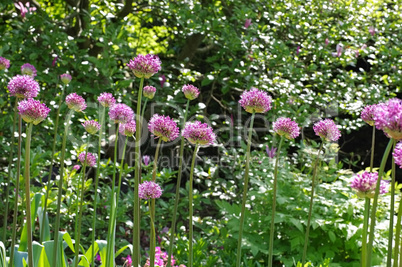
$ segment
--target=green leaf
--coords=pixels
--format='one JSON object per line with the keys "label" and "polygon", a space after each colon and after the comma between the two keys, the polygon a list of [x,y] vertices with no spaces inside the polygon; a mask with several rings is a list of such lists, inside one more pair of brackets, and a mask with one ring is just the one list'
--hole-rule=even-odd
{"label": "green leaf", "polygon": [[[31,224],[34,225],[35,220],[40,201],[42,197],[42,194],[38,193],[37,192],[34,196],[33,200],[31,203],[31,214],[36,216],[32,216],[31,217]],[[19,251],[27,251],[27,237],[28,239],[27,231],[27,227],[25,223],[21,234],[21,235],[19,247]]]}
{"label": "green leaf", "polygon": [[336,239],[336,236],[333,231],[330,230],[328,233],[330,239],[332,243],[335,243]]}

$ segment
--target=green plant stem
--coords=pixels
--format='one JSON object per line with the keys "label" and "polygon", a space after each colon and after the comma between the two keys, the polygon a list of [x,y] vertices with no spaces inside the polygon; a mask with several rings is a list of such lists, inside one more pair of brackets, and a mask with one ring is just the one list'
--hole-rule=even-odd
{"label": "green plant stem", "polygon": [[29,123],[27,126],[26,138],[25,151],[25,157],[24,178],[25,182],[26,204],[26,215],[27,235],[28,257],[28,265],[29,267],[33,267],[33,251],[32,242],[33,244],[32,237],[32,228],[30,194],[30,152],[31,138],[33,123]]}
{"label": "green plant stem", "polygon": [[194,169],[195,161],[197,154],[199,146],[197,143],[194,149],[194,151],[191,166],[189,182],[189,256],[188,267],[192,267],[193,265],[193,181]]}
{"label": "green plant stem", "polygon": [[79,260],[78,255],[79,257],[79,248],[81,232],[82,217],[83,209],[84,196],[85,182],[85,175],[87,163],[88,150],[90,142],[90,135],[88,135],[88,139],[85,154],[85,159],[83,165],[81,179],[80,204],[79,202],[79,206],[78,223],[77,228],[78,226],[77,234],[75,237],[75,267],[78,267]]}
{"label": "green plant stem", "polygon": [[135,171],[134,200],[133,219],[134,223],[133,230],[133,266],[137,267],[140,263],[140,207],[138,191],[139,187],[140,180],[141,159],[140,155],[141,133],[141,122],[142,118],[139,115],[141,111],[141,103],[142,93],[144,78],[141,78],[138,93],[136,117],[136,130],[135,153]]}
{"label": "green plant stem", "polygon": [[252,136],[255,113],[256,112],[253,112],[251,118],[250,125],[247,142],[246,163],[245,170],[245,174],[243,191],[242,202],[241,213],[240,217],[239,232],[237,248],[236,267],[240,267],[241,263],[241,255],[242,243],[243,229],[245,217],[245,208],[247,199],[247,195],[249,178],[249,171],[251,148],[251,140]]}
{"label": "green plant stem", "polygon": [[370,172],[372,172],[374,163],[374,159],[375,145],[375,133],[376,127],[374,126],[372,126],[372,145],[371,150],[370,167]]}
{"label": "green plant stem", "polygon": [[322,142],[319,149],[317,153],[317,157],[315,162],[314,165],[312,181],[311,193],[309,209],[308,218],[306,229],[304,245],[302,260],[302,266],[304,266],[306,258],[307,250],[309,239],[309,233],[311,220],[313,203],[314,199],[315,181],[315,180],[317,173],[318,165],[320,157],[321,149],[322,151],[324,142]]}
{"label": "green plant stem", "polygon": [[51,184],[51,178],[53,170],[53,166],[54,156],[56,149],[56,144],[58,129],[60,111],[61,103],[62,105],[63,96],[65,85],[63,85],[63,88],[61,92],[60,98],[58,103],[58,107],[57,111],[55,124],[54,129],[54,134],[52,148],[51,158],[49,172],[48,179],[46,187],[46,193],[45,197],[43,213],[42,218],[42,224],[40,234],[40,243],[43,243],[44,231],[45,225],[45,221],[47,209],[47,203],[48,201]]}
{"label": "green plant stem", "polygon": [[[398,257],[400,252],[399,249],[400,241],[402,217],[402,196],[399,202],[399,203],[399,204],[397,220],[395,235],[396,236],[395,243],[395,247],[393,259],[393,267],[398,267],[398,261],[399,257]],[[392,163],[394,164],[394,162]],[[394,165],[392,166],[394,167]]]}
{"label": "green plant stem", "polygon": [[369,217],[370,202],[370,198],[366,197],[365,198],[364,218],[363,225],[362,244],[361,264],[361,267],[365,267],[366,266],[367,258],[367,236]]}
{"label": "green plant stem", "polygon": [[390,139],[385,151],[381,162],[376,185],[375,193],[372,206],[370,220],[369,241],[367,247],[367,267],[371,267],[371,262],[373,246],[374,238],[374,232],[376,220],[376,215],[378,200],[380,185],[382,178],[387,159],[393,145],[394,141],[393,139]]}
{"label": "green plant stem", "polygon": [[[3,234],[2,239],[5,243],[7,240],[7,221],[8,217],[9,199],[10,184],[11,182],[12,166],[14,150],[15,134],[17,118],[18,111],[17,107],[18,103],[18,98],[16,98],[14,106],[14,113],[12,126],[12,130],[10,148],[9,160],[8,169],[8,174],[6,184],[6,188],[5,205],[5,211],[3,221]],[[17,198],[18,196],[18,192],[16,192]],[[13,229],[17,226],[13,225]],[[16,178],[19,179],[19,177]]]}
{"label": "green plant stem", "polygon": [[157,165],[158,161],[159,152],[162,140],[163,139],[159,138],[156,149],[155,154],[153,169],[152,176],[152,181],[155,182],[156,180]]}
{"label": "green plant stem", "polygon": [[[387,261],[387,266],[391,266],[392,255],[393,233],[394,223],[395,203],[395,166],[394,157],[392,157],[392,161],[391,186],[391,195],[390,212],[389,227],[388,240]],[[395,149],[396,141],[394,141],[393,144],[393,149]]]}
{"label": "green plant stem", "polygon": [[118,183],[118,187],[116,197],[116,206],[118,206],[118,202],[121,189],[122,177],[123,172],[124,168],[124,163],[126,147],[127,147],[128,137],[125,137],[125,143],[123,149],[121,162],[120,167],[119,178]]}
{"label": "green plant stem", "polygon": [[101,163],[100,159],[101,153],[102,137],[104,128],[105,108],[104,106],[100,105],[101,110],[100,113],[101,113],[100,118],[100,123],[101,127],[99,131],[98,146],[97,167],[95,179],[94,198],[93,208],[92,225],[91,243],[92,245],[91,256],[92,254],[91,261],[91,266],[94,267],[95,254],[95,240],[96,222],[97,206],[98,188],[100,171]]}
{"label": "green plant stem", "polygon": [[148,98],[145,98],[145,100],[144,105],[142,109],[141,118],[144,118],[144,115],[146,108],[148,100]]}
{"label": "green plant stem", "polygon": [[275,217],[276,205],[276,201],[277,183],[278,169],[280,154],[281,148],[283,141],[284,137],[282,135],[281,137],[279,145],[277,152],[276,159],[276,161],[274,171],[274,178],[273,191],[272,210],[271,223],[270,230],[270,234],[269,239],[270,237],[269,246],[269,252],[268,267],[272,267],[273,261],[273,252],[274,232]]}
{"label": "green plant stem", "polygon": [[9,267],[13,267],[14,261],[14,248],[16,241],[17,228],[18,210],[18,206],[19,192],[20,188],[19,187],[20,183],[21,151],[21,146],[22,124],[22,119],[20,115],[18,115],[18,142],[17,163],[16,184],[16,185],[14,209],[13,222],[12,239],[10,257],[10,262]]}
{"label": "green plant stem", "polygon": [[155,226],[154,222],[155,214],[155,200],[154,198],[149,200],[149,208],[151,224],[150,241],[150,267],[154,267],[155,265],[155,248],[156,244],[155,233]]}
{"label": "green plant stem", "polygon": [[[170,238],[169,248],[168,251],[168,259],[172,258],[174,242],[174,239],[176,227],[178,204],[180,197],[180,189],[182,173],[183,158],[184,148],[184,138],[182,135],[181,139],[179,155],[179,166],[177,179],[176,188],[175,202],[172,219]],[[187,100],[186,108],[185,111],[182,124],[182,129],[184,129],[187,117],[189,105],[190,100]],[[171,260],[168,260],[167,265],[167,267],[171,267]]]}
{"label": "green plant stem", "polygon": [[64,163],[66,147],[66,143],[71,117],[73,113],[74,112],[70,110],[67,114],[65,122],[65,129],[63,138],[62,142],[62,146],[60,164],[59,180],[58,189],[58,195],[57,206],[56,219],[54,233],[54,241],[53,258],[53,262],[51,266],[58,266],[57,263],[59,239],[60,217],[60,211],[63,192],[64,169]]}

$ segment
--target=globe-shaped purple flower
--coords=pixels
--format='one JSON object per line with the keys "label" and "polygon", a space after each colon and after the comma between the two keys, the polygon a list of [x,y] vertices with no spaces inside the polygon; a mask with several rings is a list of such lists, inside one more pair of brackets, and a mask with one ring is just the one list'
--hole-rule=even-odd
{"label": "globe-shaped purple flower", "polygon": [[27,75],[16,75],[9,82],[7,87],[9,91],[11,96],[14,96],[18,98],[33,98],[37,96],[40,90],[38,82],[37,82],[31,77]]}
{"label": "globe-shaped purple flower", "polygon": [[371,126],[374,126],[375,122],[374,118],[375,114],[376,108],[377,105],[368,105],[362,110],[361,115],[361,117],[363,121],[364,121]]}
{"label": "globe-shaped purple flower", "polygon": [[273,128],[274,132],[281,136],[283,136],[288,139],[293,139],[299,136],[300,133],[298,124],[290,119],[291,118],[285,118],[281,117],[276,120],[273,124]]}
{"label": "globe-shaped purple flower", "polygon": [[[351,186],[351,188],[355,189],[356,193],[359,197],[363,197],[373,198],[375,194],[376,185],[378,177],[378,173],[369,172],[365,171],[365,172],[356,175],[352,177]],[[379,194],[383,194],[387,193],[387,189],[388,183],[382,180],[381,179],[380,185],[380,189]]]}
{"label": "globe-shaped purple flower", "polygon": [[124,124],[120,124],[119,127],[119,131],[122,135],[130,137],[133,136],[136,130],[136,125],[135,120],[132,120]]}
{"label": "globe-shaped purple flower", "polygon": [[0,71],[6,69],[8,69],[10,66],[10,61],[7,59],[3,57],[0,57]]}
{"label": "globe-shaped purple flower", "polygon": [[162,190],[160,186],[156,183],[152,181],[146,181],[140,184],[139,185],[139,190],[138,195],[139,193],[139,198],[144,199],[151,199],[160,198],[160,197],[162,194]]}
{"label": "globe-shaped purple flower", "polygon": [[182,87],[182,91],[187,99],[192,100],[196,99],[199,95],[200,93],[198,88],[194,86],[189,84],[190,85],[185,85]]}
{"label": "globe-shaped purple flower", "polygon": [[85,164],[86,161],[86,166],[88,166],[92,167],[96,165],[96,156],[93,154],[88,152],[86,156],[86,154],[87,153],[83,152],[79,154],[78,158],[81,163],[81,164]]}
{"label": "globe-shaped purple flower", "polygon": [[99,123],[94,120],[89,120],[82,123],[82,124],[87,132],[90,134],[95,134],[99,131],[101,127]]}
{"label": "globe-shaped purple flower", "polygon": [[116,102],[116,101],[112,94],[104,92],[105,93],[101,93],[99,97],[97,99],[102,106],[105,107],[109,107],[113,106]]}
{"label": "globe-shaped purple flower", "polygon": [[213,133],[213,129],[205,123],[201,123],[200,121],[196,121],[194,122],[188,122],[185,126],[182,134],[184,138],[185,138],[192,144],[197,145],[209,145],[213,144],[217,136]]}
{"label": "globe-shaped purple flower", "polygon": [[145,97],[149,99],[153,99],[156,91],[156,88],[152,86],[145,86],[143,89],[143,93],[144,97]]}
{"label": "globe-shaped purple flower", "polygon": [[66,99],[66,103],[69,109],[71,109],[77,112],[81,112],[86,109],[87,106],[84,98],[75,93],[70,93],[72,94],[67,95]]}
{"label": "globe-shaped purple flower", "polygon": [[36,75],[37,77],[37,72],[36,68],[32,65],[28,63],[25,64],[21,66],[21,71],[22,75],[27,75],[32,77],[33,79]]}
{"label": "globe-shaped purple flower", "polygon": [[400,143],[397,143],[393,152],[393,156],[395,161],[395,165],[396,164],[402,168],[402,142],[398,142]]}
{"label": "globe-shaped purple flower", "polygon": [[139,54],[137,57],[130,61],[127,65],[133,72],[136,77],[141,78],[149,78],[159,71],[161,70],[161,62],[158,56],[150,54],[145,55]]}
{"label": "globe-shaped purple flower", "polygon": [[108,114],[109,114],[110,119],[114,121],[116,123],[124,124],[132,120],[133,120],[134,114],[133,110],[128,106],[126,104],[118,103],[120,104],[116,104],[111,107]]}
{"label": "globe-shaped purple flower", "polygon": [[66,85],[70,83],[72,79],[72,76],[71,75],[66,73],[67,74],[64,74],[60,75],[60,78],[63,83],[64,84]]}
{"label": "globe-shaped purple flower", "polygon": [[161,138],[164,142],[172,141],[176,139],[179,135],[179,129],[177,126],[176,122],[173,121],[169,116],[165,116],[156,114],[154,114],[152,118],[150,120],[148,124],[148,128],[151,133],[157,138]]}
{"label": "globe-shaped purple flower", "polygon": [[313,129],[316,135],[327,141],[332,141],[332,142],[336,141],[340,138],[341,134],[340,131],[333,120],[329,119],[325,119],[314,124]]}
{"label": "globe-shaped purple flower", "polygon": [[271,109],[271,105],[272,99],[267,93],[267,92],[259,90],[256,88],[250,88],[252,89],[248,91],[244,91],[240,98],[239,102],[241,105],[247,112],[252,113],[264,113],[270,110]]}
{"label": "globe-shaped purple flower", "polygon": [[376,129],[383,130],[385,134],[389,137],[394,139],[398,141],[402,139],[402,99],[394,98],[389,100],[385,103],[377,104],[376,111],[374,117]]}
{"label": "globe-shaped purple flower", "polygon": [[20,115],[23,120],[28,123],[32,123],[35,125],[39,124],[42,121],[47,117],[50,110],[46,105],[41,103],[40,101],[31,98],[29,99],[23,100],[18,103],[18,107],[17,107]]}

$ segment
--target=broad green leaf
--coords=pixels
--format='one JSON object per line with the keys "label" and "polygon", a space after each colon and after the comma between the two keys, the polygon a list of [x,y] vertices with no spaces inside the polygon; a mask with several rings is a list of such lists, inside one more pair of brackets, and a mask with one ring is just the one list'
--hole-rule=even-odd
{"label": "broad green leaf", "polygon": [[[33,200],[31,203],[31,222],[33,226],[34,224],[37,212],[42,195],[43,194],[37,193],[34,196]],[[27,231],[27,227],[25,223],[21,234],[21,235],[19,247],[19,251],[27,251],[27,237],[28,239]]]}

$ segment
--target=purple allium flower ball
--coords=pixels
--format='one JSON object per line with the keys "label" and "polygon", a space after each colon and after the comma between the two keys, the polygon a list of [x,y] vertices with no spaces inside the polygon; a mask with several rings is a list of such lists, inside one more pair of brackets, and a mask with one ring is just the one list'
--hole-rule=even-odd
{"label": "purple allium flower ball", "polygon": [[7,59],[3,57],[0,57],[0,70],[8,69],[10,66],[10,61]]}
{"label": "purple allium flower ball", "polygon": [[87,132],[90,134],[95,134],[99,131],[101,127],[99,123],[94,120],[88,120],[83,123],[82,124]]}
{"label": "purple allium flower ball", "polygon": [[156,183],[152,181],[146,181],[140,184],[139,185],[139,190],[138,195],[139,193],[139,198],[144,199],[151,199],[160,198],[162,191],[161,187]]}
{"label": "purple allium flower ball", "polygon": [[293,139],[299,136],[300,132],[299,131],[299,127],[297,123],[293,121],[289,118],[285,118],[281,117],[276,120],[273,124],[273,129],[278,135],[283,136],[288,139]]}
{"label": "purple allium flower ball", "polygon": [[105,93],[101,93],[101,95],[97,98],[100,104],[105,107],[109,107],[113,106],[116,102],[115,98],[113,96],[111,93],[107,93],[103,92]]}
{"label": "purple allium flower ball", "polygon": [[62,82],[66,85],[70,83],[72,79],[72,76],[71,75],[66,73],[67,74],[64,74],[60,75],[60,78]]}
{"label": "purple allium flower ball", "polygon": [[[352,188],[356,190],[356,194],[360,197],[364,197],[373,198],[375,194],[376,185],[378,177],[378,173],[373,172],[371,173],[366,171],[364,172],[356,175],[352,177],[351,185],[351,189]],[[380,189],[379,194],[383,194],[387,193],[387,189],[388,183],[382,180],[381,179],[380,185]]]}
{"label": "purple allium flower ball", "polygon": [[40,89],[38,82],[37,82],[31,77],[27,75],[16,75],[9,82],[7,87],[9,91],[11,96],[15,96],[18,98],[33,98],[37,96]]}
{"label": "purple allium flower ball", "polygon": [[18,107],[19,113],[24,121],[28,123],[32,123],[35,125],[39,124],[42,121],[47,117],[50,110],[45,104],[40,103],[40,101],[31,98],[29,99],[23,100],[18,103]]}
{"label": "purple allium flower ball", "polygon": [[362,110],[361,115],[361,117],[363,121],[364,121],[371,126],[374,126],[375,122],[374,118],[375,114],[376,108],[377,105],[368,105]]}
{"label": "purple allium flower ball", "polygon": [[145,97],[149,99],[153,99],[156,91],[156,88],[152,86],[145,86],[143,89],[143,93],[144,97]]}
{"label": "purple allium flower ball", "polygon": [[37,77],[37,72],[36,68],[32,65],[28,63],[27,63],[21,66],[21,72],[23,75],[27,75],[32,77],[33,79],[36,75]]}
{"label": "purple allium flower ball", "polygon": [[158,56],[150,54],[145,55],[139,54],[137,57],[130,61],[127,65],[133,72],[136,77],[141,78],[149,78],[159,71],[161,70],[161,62]]}
{"label": "purple allium flower ball", "polygon": [[314,124],[313,128],[316,135],[327,141],[336,141],[340,138],[341,134],[340,131],[333,120],[329,119],[325,119]]}
{"label": "purple allium flower ball", "polygon": [[119,127],[119,131],[122,135],[130,137],[133,136],[136,130],[136,124],[135,120],[132,120],[124,124],[120,124]]}
{"label": "purple allium flower ball", "polygon": [[148,155],[144,155],[143,157],[143,161],[145,166],[148,166],[150,162],[150,156]]}
{"label": "purple allium flower ball", "polygon": [[189,84],[190,85],[185,85],[182,87],[182,91],[187,99],[192,100],[196,99],[199,95],[200,93],[198,88],[194,86]]}
{"label": "purple allium flower ball", "polygon": [[241,105],[247,112],[252,113],[264,113],[270,110],[271,109],[271,105],[272,99],[266,92],[259,90],[256,88],[250,88],[252,89],[248,91],[244,91],[240,98],[239,102]]}
{"label": "purple allium flower ball", "polygon": [[393,156],[395,161],[395,164],[399,165],[401,169],[402,167],[402,142],[398,142],[400,143],[397,143],[393,152]]}
{"label": "purple allium flower ball", "polygon": [[67,95],[66,99],[66,103],[67,103],[69,109],[72,109],[77,112],[81,112],[86,109],[87,106],[84,98],[75,93],[70,93],[72,94]]}
{"label": "purple allium flower ball", "polygon": [[75,165],[74,164],[73,169],[78,171],[80,168],[80,166],[79,165]]}
{"label": "purple allium flower ball", "polygon": [[86,157],[86,153],[84,152],[83,152],[79,154],[78,158],[81,163],[81,164],[85,164],[85,159],[86,161],[86,166],[88,166],[92,167],[96,165],[96,156],[93,154],[88,152]]}
{"label": "purple allium flower ball", "polygon": [[201,123],[200,121],[195,121],[194,123],[190,122],[186,123],[182,135],[191,143],[197,145],[195,144],[202,145],[209,145],[213,144],[217,136],[213,133],[213,129],[205,123]]}
{"label": "purple allium flower ball", "polygon": [[164,142],[171,141],[175,140],[179,135],[179,129],[177,126],[176,122],[173,121],[169,116],[165,116],[156,114],[154,114],[152,118],[150,120],[148,124],[148,128],[149,130],[155,137],[156,138],[160,137]]}
{"label": "purple allium flower ball", "polygon": [[402,139],[402,99],[394,98],[389,100],[385,103],[377,104],[375,113],[374,117],[376,129],[383,130],[385,134],[389,137],[394,139],[398,141]]}
{"label": "purple allium flower ball", "polygon": [[108,113],[111,120],[112,120],[116,123],[120,123],[124,124],[132,120],[133,120],[134,114],[133,110],[128,106],[126,104],[118,103],[120,104],[116,104],[110,107],[109,113]]}

